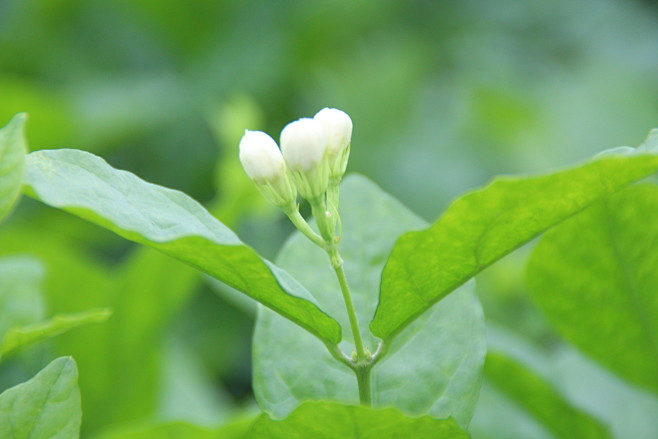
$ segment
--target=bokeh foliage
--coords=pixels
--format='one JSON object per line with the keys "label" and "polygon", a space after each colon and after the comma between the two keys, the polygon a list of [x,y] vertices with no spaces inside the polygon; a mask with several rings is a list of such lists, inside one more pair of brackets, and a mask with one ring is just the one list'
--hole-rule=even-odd
{"label": "bokeh foliage", "polygon": [[[0,125],[19,112],[28,111],[30,149],[74,147],[99,153],[115,166],[133,171],[145,179],[187,192],[207,206],[246,241],[272,258],[290,229],[259,197],[243,174],[235,157],[237,141],[245,128],[268,130],[275,138],[285,122],[331,105],[348,111],[355,123],[350,171],[363,172],[425,219],[434,220],[453,196],[488,181],[494,174],[546,170],[591,156],[600,150],[622,144],[638,144],[649,128],[658,125],[658,8],[650,2],[611,0],[528,2],[320,0],[316,1],[196,0],[188,2],[136,0],[5,0],[0,2]],[[116,422],[160,419],[190,421],[212,426],[253,405],[250,388],[250,342],[253,313],[224,286],[217,295],[185,266],[147,251],[134,249],[112,235],[24,199],[0,232],[0,255],[35,255],[44,265],[44,293],[47,315],[82,312],[94,308],[114,308],[108,323],[83,326],[1,363],[2,389],[31,377],[55,355],[74,355],[78,361],[85,416],[83,430],[89,436]],[[628,386],[575,354],[544,320],[528,297],[522,277],[528,248],[483,273],[478,289],[488,320],[515,333],[507,338],[494,331],[491,343],[547,376],[567,399],[601,418],[627,407],[646,410],[658,407],[656,399]],[[472,429],[475,439],[488,439],[505,416],[530,426],[517,437],[544,438],[551,436],[511,402],[508,407],[487,396],[497,391],[487,383]],[[614,432],[638,438],[649,437],[656,425],[628,414],[609,421]],[[618,405],[605,406],[587,394],[599,388]],[[148,276],[135,276],[136,264],[147,268]],[[561,364],[569,361],[575,366],[566,373]],[[577,373],[600,381],[576,379]],[[114,393],[118,381],[127,384]]]}

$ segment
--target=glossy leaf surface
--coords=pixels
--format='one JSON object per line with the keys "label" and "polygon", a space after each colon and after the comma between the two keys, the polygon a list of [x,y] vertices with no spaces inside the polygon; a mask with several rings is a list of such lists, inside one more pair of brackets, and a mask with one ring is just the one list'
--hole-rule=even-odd
{"label": "glossy leaf surface", "polygon": [[127,239],[150,246],[187,263],[211,275],[250,296],[303,327],[315,335],[331,343],[340,342],[340,328],[337,322],[317,308],[306,291],[286,273],[264,260],[252,249],[241,242],[235,234],[210,214],[199,204],[183,193],[145,182],[129,172],[114,169],[103,160],[91,154],[76,150],[37,151],[28,156],[25,180],[28,193],[47,204],[70,212],[113,231]]}
{"label": "glossy leaf surface", "polygon": [[599,200],[634,182],[649,176],[658,170],[658,156],[649,149],[640,151],[629,148],[602,157],[578,167],[541,176],[525,177],[499,177],[487,186],[457,198],[429,229],[406,234],[397,241],[383,273],[380,303],[370,329],[373,334],[384,339],[392,338],[429,308],[489,265],[526,243],[543,232]]}

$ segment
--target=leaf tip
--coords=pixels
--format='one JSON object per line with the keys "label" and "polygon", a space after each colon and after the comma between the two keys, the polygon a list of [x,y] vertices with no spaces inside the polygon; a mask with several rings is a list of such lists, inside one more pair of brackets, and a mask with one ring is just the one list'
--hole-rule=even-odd
{"label": "leaf tip", "polygon": [[21,112],[16,114],[15,114],[5,126],[4,129],[11,133],[18,131],[23,131],[26,123],[28,119],[28,114],[25,112]]}

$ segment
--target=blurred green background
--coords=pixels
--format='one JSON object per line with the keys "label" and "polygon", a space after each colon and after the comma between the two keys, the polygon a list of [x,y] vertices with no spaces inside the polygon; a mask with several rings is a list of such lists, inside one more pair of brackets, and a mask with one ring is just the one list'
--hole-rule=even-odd
{"label": "blurred green background", "polygon": [[[327,106],[345,110],[355,122],[349,171],[364,173],[426,219],[434,220],[453,196],[483,184],[495,174],[544,171],[584,160],[605,148],[640,143],[652,127],[658,126],[658,2],[634,0],[475,1],[385,0],[256,1],[250,0],[0,0],[0,125],[20,110],[30,113],[28,136],[31,149],[72,147],[91,151],[151,182],[182,190],[206,205],[246,241],[271,258],[292,228],[260,199],[237,162],[237,144],[245,128],[265,130],[275,138],[286,123]],[[108,323],[82,328],[0,365],[0,389],[29,377],[55,354],[73,354],[79,362],[85,411],[84,430],[87,437],[124,423],[178,419],[212,425],[254,409],[250,386],[250,337],[255,308],[228,290],[161,256],[130,245],[108,233],[24,199],[13,217],[0,228],[0,254],[37,256],[45,266],[44,299],[51,314],[110,305],[116,312]],[[492,331],[491,345],[510,351],[544,373],[573,403],[600,417],[625,409],[629,412],[605,423],[631,437],[650,438],[657,424],[633,414],[658,407],[655,399],[625,385],[578,355],[550,330],[525,294],[523,279],[527,250],[522,250],[482,275],[479,290]],[[551,438],[550,434],[485,384],[481,405],[472,426],[474,438]]]}

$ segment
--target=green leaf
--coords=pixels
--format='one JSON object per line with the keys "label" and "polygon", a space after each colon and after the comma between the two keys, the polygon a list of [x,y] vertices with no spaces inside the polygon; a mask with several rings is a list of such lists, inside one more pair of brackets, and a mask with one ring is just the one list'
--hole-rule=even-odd
{"label": "green leaf", "polygon": [[348,406],[332,402],[307,402],[298,408],[287,418],[281,421],[274,420],[264,414],[256,421],[245,439],[396,439],[404,438],[425,439],[468,439],[468,434],[459,428],[451,419],[439,420],[426,416],[416,418],[410,417],[393,408],[381,409],[374,409],[358,406]]}
{"label": "green leaf", "polygon": [[[109,408],[113,408],[108,399],[118,387],[113,379],[113,364],[108,360],[116,354],[109,348],[111,337],[111,327],[120,315],[118,310],[114,308],[115,288],[114,273],[90,256],[88,251],[81,251],[75,240],[44,227],[27,226],[14,222],[8,227],[0,228],[1,252],[28,252],[37,256],[47,268],[47,275],[44,280],[44,291],[49,310],[54,314],[66,314],[83,312],[90,309],[110,308],[114,310],[113,317],[104,324],[86,326],[78,330],[65,333],[53,340],[57,355],[72,355],[81,370],[94,372],[82,374],[79,378],[79,386],[84,397],[82,402],[85,415],[85,428],[93,429],[100,423],[99,418],[104,418]],[[143,351],[155,348],[155,343],[145,344]],[[70,222],[79,223],[77,219],[69,217]],[[173,260],[178,265],[183,265]]]}
{"label": "green leaf", "polygon": [[25,122],[27,117],[23,112],[13,117],[7,125],[0,129],[0,221],[8,214],[16,202],[20,193],[25,165],[25,156],[27,153],[27,148],[24,133]]}
{"label": "green leaf", "polygon": [[26,256],[8,256],[0,258],[0,338],[10,327],[28,325],[43,319],[45,312],[41,289],[45,270],[41,262],[34,258]]}
{"label": "green leaf", "polygon": [[349,406],[334,402],[307,402],[300,406],[285,419],[276,420],[266,413],[262,413],[254,420],[237,421],[221,428],[212,430],[178,422],[142,428],[118,430],[95,437],[94,439],[229,439],[395,439],[412,437],[416,439],[468,439],[468,434],[459,428],[452,419],[435,419],[428,416],[418,417],[410,417],[393,408],[375,409],[359,406]]}
{"label": "green leaf", "polygon": [[496,353],[489,353],[486,358],[485,369],[485,376],[488,382],[493,384],[496,388],[515,402],[534,417],[559,439],[569,439],[573,438],[586,439],[608,439],[612,437],[605,427],[591,416],[573,406],[567,401],[547,382],[521,364],[502,354]]}
{"label": "green leaf", "polygon": [[371,327],[372,334],[383,339],[391,339],[433,305],[488,266],[545,231],[597,201],[636,181],[655,173],[658,169],[658,155],[628,149],[632,152],[609,154],[575,168],[542,176],[528,177],[500,177],[484,188],[467,194],[454,201],[440,218],[428,229],[403,235],[397,242],[384,269],[379,305]]}
{"label": "green leaf", "polygon": [[247,435],[253,423],[253,419],[233,422],[218,429],[209,429],[182,422],[172,422],[153,426],[125,428],[116,428],[109,432],[94,437],[94,439],[248,439]]}
{"label": "green leaf", "polygon": [[150,246],[213,276],[248,295],[301,326],[326,342],[335,344],[340,341],[340,325],[309,300],[312,296],[287,274],[263,259],[252,249],[241,242],[235,234],[206,211],[203,207],[183,193],[147,183],[131,173],[114,169],[101,159],[91,154],[76,150],[37,151],[28,156],[25,180],[28,193],[47,204],[70,212],[113,231],[127,239]]}
{"label": "green leaf", "polygon": [[[79,330],[67,332],[53,340],[57,354],[73,355],[80,369],[94,373],[82,373],[78,382],[83,395],[84,429],[94,431],[100,426],[132,419],[143,418],[156,410],[162,390],[162,368],[166,366],[162,361],[163,336],[167,334],[166,328],[173,318],[194,292],[200,273],[192,268],[150,248],[138,246],[112,270],[100,263],[76,246],[78,240],[62,234],[53,234],[51,230],[14,222],[8,227],[0,228],[0,252],[20,253],[29,252],[36,255],[49,270],[43,284],[49,309],[56,314],[78,313],[90,309],[105,307],[113,309],[112,318],[102,325],[89,325]],[[77,225],[81,221],[66,214],[52,211],[58,216]],[[29,322],[34,322],[44,319],[40,317]],[[0,316],[0,326],[5,321]],[[125,384],[117,387],[117,381]],[[0,315],[3,308],[0,303]]]}
{"label": "green leaf", "polygon": [[[391,346],[387,357],[373,367],[372,374],[373,403],[378,406],[395,406],[413,414],[430,414],[436,417],[453,417],[462,425],[467,425],[477,398],[480,375],[485,353],[483,318],[479,304],[469,284],[409,327]],[[261,407],[279,417],[287,416],[302,401],[312,399],[326,399],[352,403],[358,402],[358,391],[354,373],[331,357],[320,342],[274,313],[261,307],[256,324],[253,346],[254,366],[254,390]],[[341,216],[344,233],[340,248],[365,344],[373,353],[379,341],[366,330],[376,307],[381,270],[397,236],[409,229],[423,226],[423,221],[362,176],[349,176],[341,187]],[[347,316],[337,280],[325,253],[297,232],[286,243],[276,261],[311,290],[322,307],[345,327],[344,339],[341,348],[349,355],[354,349]]]}
{"label": "green leaf", "polygon": [[77,327],[90,323],[104,322],[111,314],[110,309],[97,309],[73,314],[65,314],[57,315],[47,321],[24,326],[19,326],[11,327],[4,335],[0,342],[0,360],[12,354],[17,350],[33,343],[59,335]]}
{"label": "green leaf", "polygon": [[[105,366],[102,370],[104,377],[104,389],[98,389],[96,406],[92,409],[94,416],[99,416],[101,424],[114,423],[140,418],[150,414],[156,409],[162,390],[163,350],[163,342],[172,319],[194,293],[200,276],[198,272],[183,264],[149,248],[139,246],[125,258],[113,275],[114,282],[111,306],[114,312],[112,318],[108,323],[108,336],[100,354],[105,360]],[[117,388],[117,381],[123,384]]]}
{"label": "green leaf", "polygon": [[78,372],[74,361],[69,357],[63,357],[55,360],[30,380],[7,390],[0,395],[0,436],[4,439],[78,439],[81,421],[80,395],[77,385]]}
{"label": "green leaf", "polygon": [[535,249],[528,267],[528,285],[537,303],[559,332],[586,354],[634,384],[658,391],[658,281],[658,187],[650,183],[631,187],[595,205],[546,234]]}

